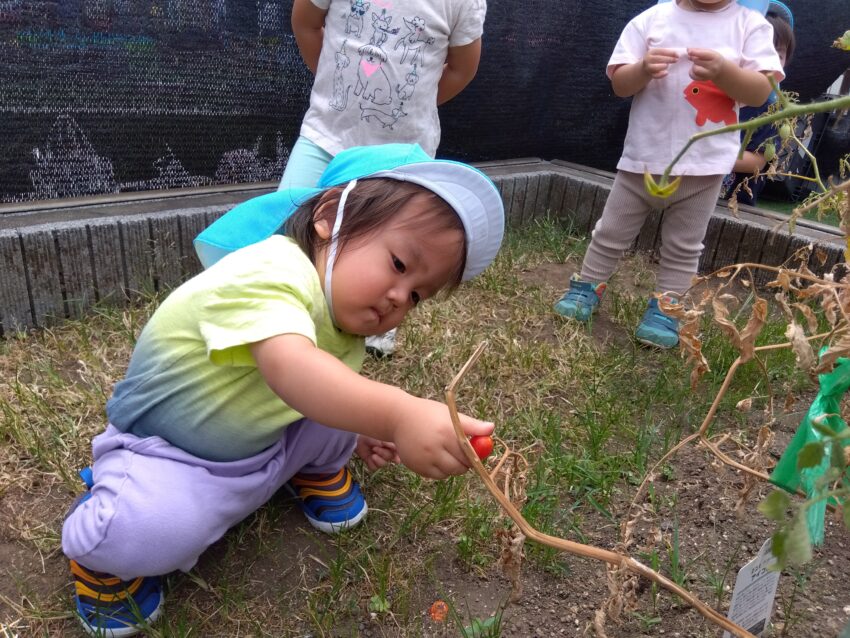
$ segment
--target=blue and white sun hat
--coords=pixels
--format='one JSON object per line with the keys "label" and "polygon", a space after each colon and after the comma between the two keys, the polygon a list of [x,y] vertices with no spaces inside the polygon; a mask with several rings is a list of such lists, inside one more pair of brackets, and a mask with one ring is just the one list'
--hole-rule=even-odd
{"label": "blue and white sun hat", "polygon": [[[237,206],[216,221],[195,238],[194,247],[205,269],[229,253],[284,231],[285,222],[298,207],[312,197],[332,187],[349,185],[359,179],[382,177],[415,183],[435,193],[450,205],[462,221],[466,238],[466,263],[462,278],[465,282],[481,273],[494,259],[501,245],[504,233],[504,209],[500,195],[494,184],[484,173],[466,164],[449,160],[433,159],[417,144],[388,144],[354,147],[341,152],[331,160],[315,188],[294,188],[254,198]],[[331,240],[330,254],[336,253],[335,240],[343,216],[338,214]],[[343,210],[345,195],[341,198],[339,210]]]}
{"label": "blue and white sun hat", "polygon": [[794,26],[794,19],[793,14],[788,6],[784,3],[778,0],[769,0],[769,6],[767,11],[776,14],[787,22],[793,30]]}

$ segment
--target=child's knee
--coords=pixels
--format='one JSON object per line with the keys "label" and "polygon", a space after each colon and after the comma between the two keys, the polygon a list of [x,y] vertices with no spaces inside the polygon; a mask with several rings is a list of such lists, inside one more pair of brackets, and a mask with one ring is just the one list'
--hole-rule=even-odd
{"label": "child's knee", "polygon": [[299,424],[297,429],[293,428],[288,434],[286,446],[287,457],[287,464],[299,471],[317,472],[336,471],[346,464],[353,453],[357,438],[355,433],[331,428],[304,418]]}
{"label": "child's knee", "polygon": [[66,556],[93,570],[106,572],[125,579],[141,576],[159,575],[178,570],[187,571],[196,563],[199,556],[215,539],[216,532],[207,529],[190,511],[158,510],[154,504],[143,510],[123,507],[119,499],[101,498],[95,494],[73,510],[64,523],[62,533],[62,548]]}

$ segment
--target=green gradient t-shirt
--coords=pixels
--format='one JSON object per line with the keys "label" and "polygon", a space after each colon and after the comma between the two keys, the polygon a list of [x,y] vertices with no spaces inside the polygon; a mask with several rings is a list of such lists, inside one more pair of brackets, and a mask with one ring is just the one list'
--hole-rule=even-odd
{"label": "green gradient t-shirt", "polygon": [[209,460],[224,461],[246,458],[277,442],[285,426],[302,417],[273,393],[257,369],[248,345],[279,334],[301,334],[357,372],[364,358],[363,338],[341,332],[333,325],[315,267],[292,239],[277,235],[234,252],[172,292],[147,323],[134,350],[125,378],[117,384],[107,406],[108,419],[117,429],[143,437],[158,435],[187,452]]}

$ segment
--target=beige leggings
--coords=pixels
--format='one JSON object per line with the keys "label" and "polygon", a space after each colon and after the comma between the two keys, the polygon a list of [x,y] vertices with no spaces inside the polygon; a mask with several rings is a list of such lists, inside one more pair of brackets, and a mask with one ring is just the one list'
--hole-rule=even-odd
{"label": "beige leggings", "polygon": [[606,282],[617,267],[625,251],[632,245],[651,210],[662,210],[660,264],[656,282],[656,291],[681,293],[688,289],[697,269],[709,220],[716,206],[723,175],[684,176],[676,192],[670,198],[662,199],[649,195],[644,188],[643,175],[618,170],[602,214],[592,233],[592,240],[584,258],[580,275],[581,279],[595,283]]}

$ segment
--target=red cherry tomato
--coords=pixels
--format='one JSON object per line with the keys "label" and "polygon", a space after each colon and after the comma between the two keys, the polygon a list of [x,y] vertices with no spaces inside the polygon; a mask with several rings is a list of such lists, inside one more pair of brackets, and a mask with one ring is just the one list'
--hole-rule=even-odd
{"label": "red cherry tomato", "polygon": [[429,610],[430,615],[433,621],[438,622],[445,622],[448,615],[449,609],[447,603],[441,600],[436,600],[431,606]]}
{"label": "red cherry tomato", "polygon": [[489,436],[474,436],[470,438],[470,443],[477,456],[483,461],[492,453],[493,447],[493,439]]}

